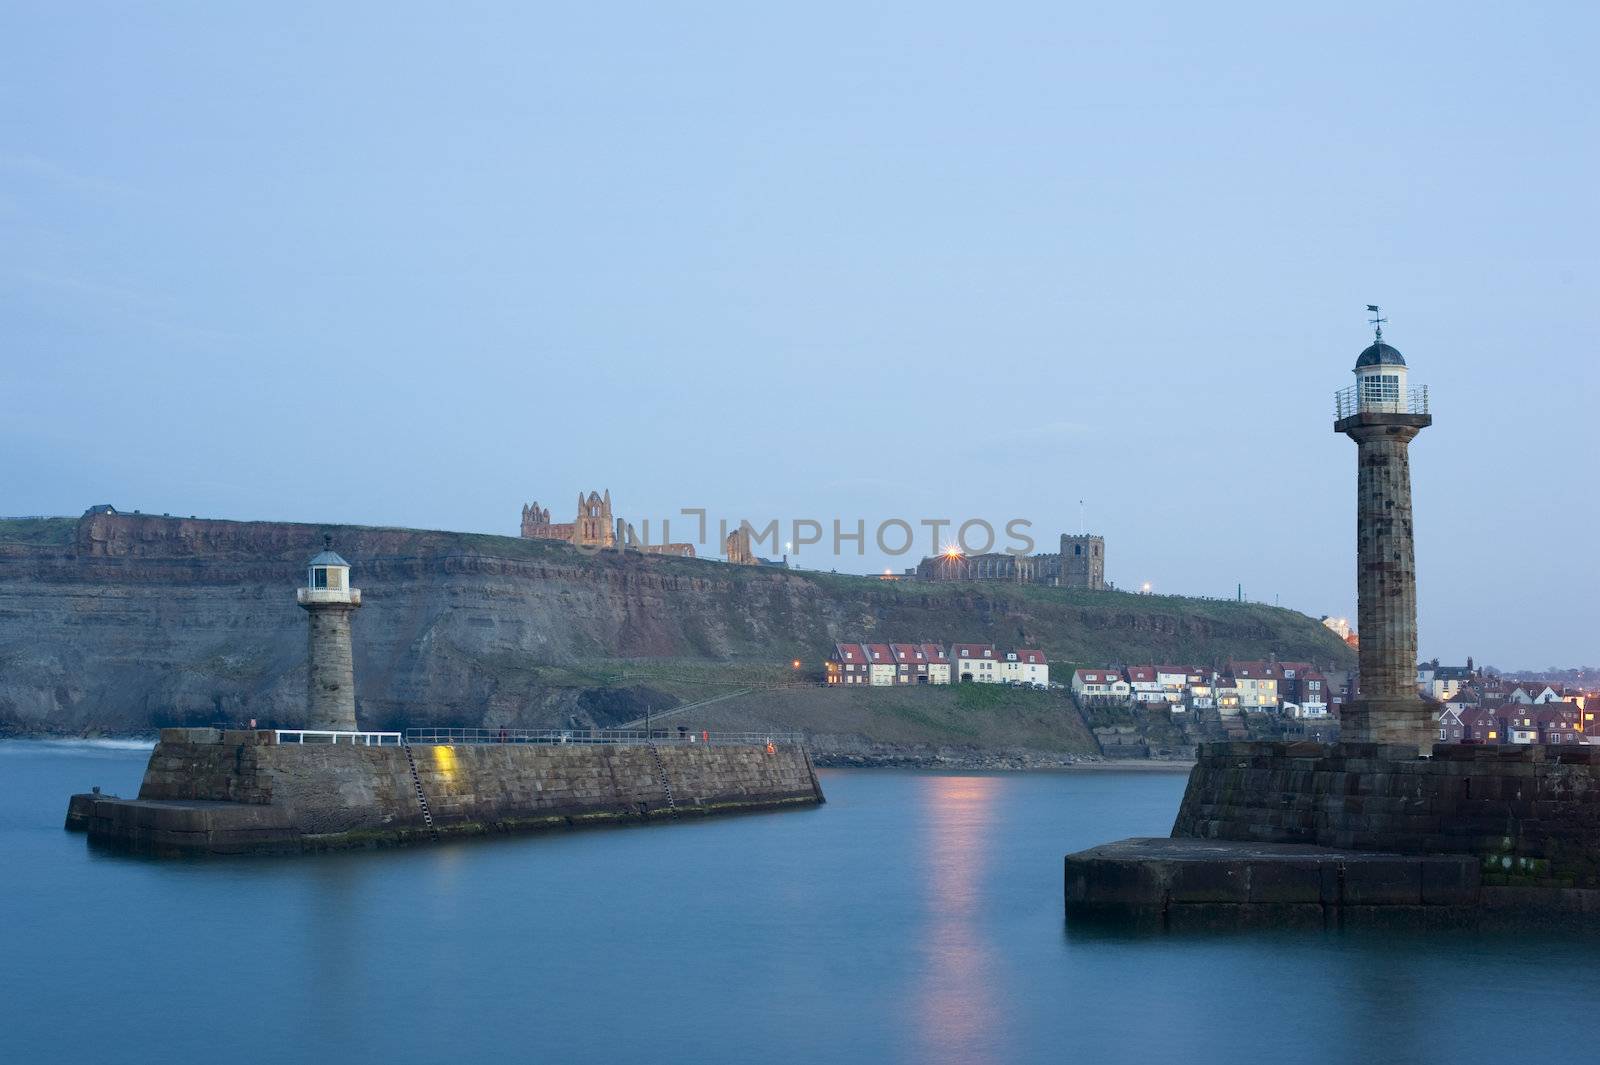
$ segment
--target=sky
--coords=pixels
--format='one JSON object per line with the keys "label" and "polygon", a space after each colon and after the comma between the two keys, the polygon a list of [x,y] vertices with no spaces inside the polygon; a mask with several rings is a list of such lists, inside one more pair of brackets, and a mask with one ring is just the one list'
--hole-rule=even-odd
{"label": "sky", "polygon": [[[1040,548],[1081,525],[1107,538],[1107,576],[1121,587],[1277,602],[1313,615],[1354,616],[1354,445],[1332,432],[1333,398],[1371,334],[1364,305],[1380,303],[1436,418],[1413,446],[1422,656],[1523,668],[1597,663],[1596,444],[1600,134],[1599,9],[1587,4],[966,4],[919,2],[837,4],[4,4],[0,25],[0,514],[77,514],[92,504],[209,517],[367,523],[516,534],[522,505],[535,499],[570,521],[579,490],[610,488],[618,513],[692,537],[688,507],[734,522],[817,520],[825,534],[795,557],[801,567],[870,573],[913,566],[933,541],[924,520],[1026,521]],[[895,517],[919,531],[911,554],[879,551],[872,531]],[[833,553],[831,522],[868,536]]]}

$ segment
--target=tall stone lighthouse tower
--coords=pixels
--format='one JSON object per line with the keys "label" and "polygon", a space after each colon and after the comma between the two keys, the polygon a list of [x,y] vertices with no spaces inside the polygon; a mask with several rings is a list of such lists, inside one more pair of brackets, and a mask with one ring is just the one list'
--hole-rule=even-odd
{"label": "tall stone lighthouse tower", "polygon": [[331,537],[325,537],[325,549],[308,562],[308,586],[297,590],[297,602],[309,614],[308,637],[309,680],[306,728],[316,730],[357,731],[353,675],[351,616],[361,605],[360,591],[349,586],[349,563],[331,549]]}
{"label": "tall stone lighthouse tower", "polygon": [[1360,693],[1341,714],[1342,741],[1405,744],[1427,754],[1437,732],[1415,685],[1418,640],[1409,444],[1421,430],[1432,424],[1426,388],[1409,387],[1407,365],[1399,350],[1384,342],[1377,306],[1369,306],[1376,329],[1375,342],[1360,353],[1354,368],[1357,383],[1337,393],[1335,431],[1349,436],[1358,445],[1357,529],[1357,571]]}

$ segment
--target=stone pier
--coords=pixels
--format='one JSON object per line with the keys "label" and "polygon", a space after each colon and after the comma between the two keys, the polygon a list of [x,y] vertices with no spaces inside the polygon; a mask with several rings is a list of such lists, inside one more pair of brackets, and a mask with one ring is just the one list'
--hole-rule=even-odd
{"label": "stone pier", "polygon": [[825,800],[808,752],[796,743],[729,745],[664,741],[656,745],[515,743],[387,745],[278,743],[274,731],[165,728],[147,767],[137,800],[94,793],[70,797],[66,827],[87,832],[93,842],[159,855],[285,853],[424,842],[439,838],[671,820],[735,812],[817,806]]}

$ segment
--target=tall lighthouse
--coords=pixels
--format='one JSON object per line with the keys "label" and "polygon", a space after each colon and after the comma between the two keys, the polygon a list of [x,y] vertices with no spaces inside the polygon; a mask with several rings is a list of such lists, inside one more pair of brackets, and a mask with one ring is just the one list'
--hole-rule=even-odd
{"label": "tall lighthouse", "polygon": [[361,606],[361,590],[350,587],[348,562],[332,550],[331,537],[325,537],[325,549],[308,562],[308,585],[297,590],[297,603],[308,612],[308,645],[309,675],[306,729],[353,732],[357,729],[353,674],[351,619],[353,612]]}
{"label": "tall lighthouse", "polygon": [[1407,364],[1399,351],[1383,340],[1380,310],[1372,305],[1375,341],[1360,353],[1354,368],[1356,383],[1337,393],[1335,431],[1349,436],[1358,446],[1357,523],[1357,571],[1360,692],[1341,714],[1342,741],[1403,744],[1428,754],[1437,732],[1414,683],[1418,648],[1412,504],[1408,448],[1419,432],[1432,424],[1426,388],[1409,385]]}

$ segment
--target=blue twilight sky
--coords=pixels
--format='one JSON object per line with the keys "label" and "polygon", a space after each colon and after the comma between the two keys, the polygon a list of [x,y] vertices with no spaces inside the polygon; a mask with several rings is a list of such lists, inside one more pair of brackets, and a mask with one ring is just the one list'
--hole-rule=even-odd
{"label": "blue twilight sky", "polygon": [[[1029,519],[1041,543],[1085,519],[1108,538],[1108,575],[1122,586],[1279,601],[1312,614],[1353,614],[1354,445],[1332,433],[1332,397],[1370,336],[1362,306],[1381,302],[1417,381],[1431,385],[1436,424],[1414,445],[1423,654],[1515,666],[1596,663],[1596,402],[1600,18],[1589,4],[898,4],[5,4],[0,18],[0,514],[76,514],[92,503],[211,516],[376,523],[515,533],[521,504],[535,498],[569,521],[578,489],[609,487],[621,513],[658,522],[686,506],[753,520]],[[802,566],[867,572],[916,561],[824,547],[802,550]]]}

